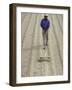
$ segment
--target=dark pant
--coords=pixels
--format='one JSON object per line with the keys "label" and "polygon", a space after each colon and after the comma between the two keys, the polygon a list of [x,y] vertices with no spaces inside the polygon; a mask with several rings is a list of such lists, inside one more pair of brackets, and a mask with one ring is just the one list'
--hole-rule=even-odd
{"label": "dark pant", "polygon": [[45,47],[48,43],[48,30],[42,30],[43,40],[43,44]]}

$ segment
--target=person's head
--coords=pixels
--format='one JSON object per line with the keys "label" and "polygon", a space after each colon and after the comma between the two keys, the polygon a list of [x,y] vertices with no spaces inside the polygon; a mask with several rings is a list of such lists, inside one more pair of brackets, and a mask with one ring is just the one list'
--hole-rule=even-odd
{"label": "person's head", "polygon": [[44,15],[44,17],[46,20],[48,16],[46,15]]}

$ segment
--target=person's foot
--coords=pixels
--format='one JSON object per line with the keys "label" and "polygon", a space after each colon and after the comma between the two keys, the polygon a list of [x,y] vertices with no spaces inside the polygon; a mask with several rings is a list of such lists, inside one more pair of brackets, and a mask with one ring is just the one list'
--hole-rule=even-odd
{"label": "person's foot", "polygon": [[48,46],[47,42],[46,45],[47,46]]}
{"label": "person's foot", "polygon": [[45,50],[45,46],[43,49]]}
{"label": "person's foot", "polygon": [[45,46],[42,48],[45,49]]}

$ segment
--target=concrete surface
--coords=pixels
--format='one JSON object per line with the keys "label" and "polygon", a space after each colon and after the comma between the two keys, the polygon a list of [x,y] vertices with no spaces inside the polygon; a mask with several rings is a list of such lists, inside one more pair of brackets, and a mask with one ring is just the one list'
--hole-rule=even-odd
{"label": "concrete surface", "polygon": [[56,14],[58,15],[54,14],[48,14],[48,17],[50,21],[50,27],[48,33],[48,45],[44,51],[43,49],[43,45],[42,30],[40,26],[40,22],[44,15],[45,14],[36,14],[30,13],[32,14],[26,13],[21,13],[21,75],[22,77],[37,76],[47,76],[62,75],[63,73],[63,19],[62,15]]}

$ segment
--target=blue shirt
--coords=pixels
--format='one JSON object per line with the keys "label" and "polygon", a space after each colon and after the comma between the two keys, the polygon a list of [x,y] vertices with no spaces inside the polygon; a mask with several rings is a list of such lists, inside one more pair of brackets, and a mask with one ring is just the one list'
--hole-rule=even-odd
{"label": "blue shirt", "polygon": [[48,19],[42,19],[40,24],[43,30],[47,30],[50,26],[50,23]]}

